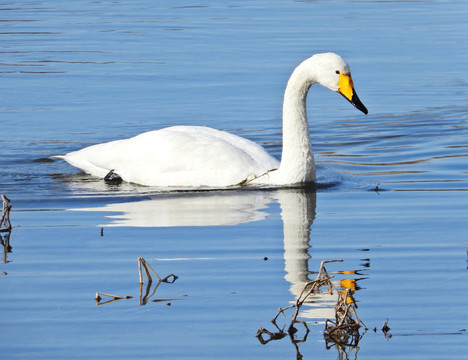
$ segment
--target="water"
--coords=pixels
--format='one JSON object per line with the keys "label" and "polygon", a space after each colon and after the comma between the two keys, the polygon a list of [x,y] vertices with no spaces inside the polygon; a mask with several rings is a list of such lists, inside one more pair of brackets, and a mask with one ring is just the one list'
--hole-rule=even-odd
{"label": "water", "polygon": [[[115,358],[297,358],[369,358],[460,359],[466,355],[466,252],[468,183],[467,168],[468,129],[467,86],[464,71],[467,56],[468,6],[462,1],[381,2],[377,1],[155,2],[141,1],[124,2],[97,1],[69,2],[46,1],[3,3],[0,7],[0,125],[0,191],[13,199],[12,230],[9,240],[1,233],[5,251],[0,270],[2,357],[10,359]],[[310,92],[308,106],[311,134],[321,187],[317,192],[299,190],[168,193],[134,185],[109,186],[49,156],[175,124],[207,125],[236,133],[263,144],[275,157],[281,154],[281,97],[290,72],[302,59],[320,51],[336,51],[349,61],[359,96],[370,111],[366,117],[337,95],[316,86]],[[301,317],[311,329],[306,341],[294,344],[288,337],[262,345],[254,335],[260,327],[275,330],[270,322],[279,308],[293,303],[307,280],[313,279],[322,259],[344,259],[327,267],[337,288],[352,284],[360,318],[368,327],[357,347],[327,349],[323,334],[325,319],[332,317],[336,296],[322,294],[302,308]],[[180,277],[172,284],[161,284],[152,298],[146,283],[140,288],[136,258],[143,257],[162,276],[173,273]],[[96,291],[130,298],[98,306],[94,299]],[[380,329],[387,318],[391,336],[386,338]]]}

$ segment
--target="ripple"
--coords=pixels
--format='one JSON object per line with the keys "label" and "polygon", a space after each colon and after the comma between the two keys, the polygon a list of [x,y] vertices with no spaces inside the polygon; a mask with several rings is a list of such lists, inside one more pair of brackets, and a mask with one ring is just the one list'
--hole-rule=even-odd
{"label": "ripple", "polygon": [[313,134],[318,163],[328,165],[338,171],[360,178],[386,184],[389,188],[401,189],[402,184],[418,184],[422,189],[445,188],[450,185],[468,187],[468,180],[466,176],[466,164],[468,141],[467,121],[468,109],[464,107],[452,108],[434,108],[406,114],[370,116],[365,122],[340,121],[322,126],[313,126]]}

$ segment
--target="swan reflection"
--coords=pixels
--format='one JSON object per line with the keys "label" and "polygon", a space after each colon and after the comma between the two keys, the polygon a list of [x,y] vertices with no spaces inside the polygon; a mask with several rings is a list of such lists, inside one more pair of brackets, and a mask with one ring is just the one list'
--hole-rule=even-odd
{"label": "swan reflection", "polygon": [[112,215],[108,215],[109,223],[98,225],[102,226],[151,227],[171,227],[194,226],[225,226],[266,219],[269,213],[264,211],[273,200],[267,193],[255,192],[246,196],[241,192],[228,192],[168,193],[151,196],[147,199],[133,202],[113,203],[97,208],[78,209],[88,211],[98,211],[116,213]]}
{"label": "swan reflection", "polygon": [[[281,215],[283,222],[284,241],[285,279],[291,284],[290,291],[296,298],[289,303],[293,304],[300,295],[306,284],[310,281],[309,276],[311,272],[309,268],[309,260],[312,256],[309,254],[311,229],[316,213],[316,192],[295,191],[277,192],[277,199],[281,208]],[[305,303],[308,307],[302,307],[301,312],[301,317],[313,319],[325,319],[334,317],[334,306],[337,300],[337,293],[322,292],[315,295],[310,295]]]}
{"label": "swan reflection", "polygon": [[[273,213],[268,207],[276,203],[280,205],[283,224],[284,241],[285,278],[290,284],[290,291],[294,296],[292,303],[297,299],[305,285],[309,280],[310,236],[311,227],[315,218],[316,200],[316,192],[299,189],[281,189],[283,190],[233,191],[226,191],[158,194],[142,200],[131,202],[111,203],[102,207],[82,209],[78,210],[107,212],[111,214],[105,216],[109,222],[98,226],[159,227],[199,226],[224,226],[263,220]],[[323,293],[310,297],[305,306],[301,310],[301,316],[313,319],[334,318],[334,306],[337,300],[337,292],[333,294]]]}

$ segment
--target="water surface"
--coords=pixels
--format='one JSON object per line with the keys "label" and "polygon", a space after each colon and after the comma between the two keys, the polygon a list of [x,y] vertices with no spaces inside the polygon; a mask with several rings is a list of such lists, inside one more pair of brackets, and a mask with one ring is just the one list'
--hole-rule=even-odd
{"label": "water surface", "polygon": [[[141,0],[129,2],[68,2],[46,1],[5,3],[0,6],[0,90],[4,96],[0,106],[0,191],[13,199],[12,233],[1,233],[4,255],[0,270],[2,353],[8,359],[117,358],[298,358],[389,358],[461,359],[466,352],[466,244],[468,209],[468,130],[467,85],[463,67],[467,59],[468,7],[463,1],[350,1],[152,2]],[[109,186],[49,156],[175,124],[207,125],[242,135],[261,144],[276,157],[281,155],[281,103],[285,84],[293,68],[306,57],[321,51],[336,51],[349,61],[357,91],[370,113],[364,116],[339,96],[317,86],[309,93],[308,112],[320,186],[317,192],[301,190],[244,190],[170,193],[130,184]],[[343,259],[327,267],[337,288],[351,287],[357,300],[359,317],[368,327],[357,347],[327,347],[323,336],[324,320],[332,316],[337,293],[317,295],[301,309],[300,318],[310,325],[307,341],[294,344],[288,337],[262,345],[254,335],[260,327],[275,330],[270,322],[279,308],[293,303],[307,281],[314,278],[322,259]],[[137,258],[143,256],[160,275],[177,274],[177,282],[148,288],[139,284]],[[130,298],[99,305],[93,300],[97,291]],[[392,337],[386,337],[380,329],[387,318]]]}

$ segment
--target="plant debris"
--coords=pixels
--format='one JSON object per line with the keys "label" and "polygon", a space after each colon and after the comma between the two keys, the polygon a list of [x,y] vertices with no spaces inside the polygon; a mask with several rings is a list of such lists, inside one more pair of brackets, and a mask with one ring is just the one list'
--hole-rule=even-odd
{"label": "plant debris", "polygon": [[172,273],[163,278],[160,277],[147,262],[144,258],[140,257],[138,259],[139,274],[140,284],[143,284],[142,274],[141,270],[142,266],[145,272],[149,283],[152,283],[152,278],[149,272],[149,269],[155,274],[159,281],[159,282],[174,283],[177,279],[179,277],[173,274]]}
{"label": "plant debris", "polygon": [[[302,306],[309,296],[314,295],[319,291],[320,287],[327,286],[329,293],[332,294],[333,285],[330,280],[333,276],[329,276],[324,265],[327,263],[336,262],[342,262],[342,260],[326,260],[321,262],[320,268],[316,279],[305,284],[303,289],[296,301],[295,304],[279,309],[275,317],[273,318],[272,322],[279,331],[279,333],[272,333],[265,329],[260,328],[257,333],[257,337],[262,343],[266,343],[274,339],[276,340],[285,336],[284,329],[280,329],[277,324],[277,320],[280,314],[285,315],[284,311],[288,309],[295,308],[295,311],[293,315],[287,331],[290,336],[293,336],[298,330],[293,326],[296,324],[301,324],[305,328],[307,336],[309,329],[305,321],[298,320],[299,313]],[[264,333],[270,336],[269,340],[264,340],[262,336]]]}
{"label": "plant debris", "polygon": [[[116,301],[126,299],[131,299],[132,297],[133,296],[129,296],[121,297],[116,295],[108,294],[100,292],[97,292],[95,298],[97,306],[107,304]],[[101,295],[104,296],[112,298],[113,299],[103,302],[101,302],[102,298],[101,299]]]}
{"label": "plant debris", "polygon": [[[3,201],[2,214],[0,220],[0,243],[3,248],[3,263],[8,263],[8,253],[12,253],[12,248],[10,244],[10,237],[12,228],[10,220],[10,212],[12,207],[10,199],[4,194],[1,194],[1,198]],[[3,274],[6,275],[6,273]]]}
{"label": "plant debris", "polygon": [[[161,283],[174,283],[178,277],[177,275],[171,274],[163,278],[161,278],[147,262],[144,258],[140,257],[138,258],[139,280],[140,278],[139,300],[139,305],[146,305],[149,300],[156,292]],[[116,301],[127,299],[132,299],[132,296],[124,296],[126,297],[99,292],[97,292],[95,298],[97,305],[102,305],[110,303]],[[177,300],[179,299],[175,298],[169,298],[167,299],[155,299],[150,301],[155,302],[167,302],[167,306],[172,304],[168,301]],[[144,296],[143,293],[143,284],[142,267],[144,271],[148,280]],[[152,292],[151,292],[153,280],[150,273],[150,269],[158,279],[158,283],[154,287]],[[102,296],[110,297],[111,299],[105,302],[101,302]]]}
{"label": "plant debris", "polygon": [[381,329],[385,337],[388,339],[392,337],[392,334],[389,333],[390,329],[391,330],[389,326],[388,325],[388,318],[384,323],[382,329]]}
{"label": "plant debris", "polygon": [[364,324],[358,317],[356,310],[357,306],[354,298],[353,298],[349,289],[344,292],[339,292],[338,295],[339,295],[337,303],[335,306],[335,321],[328,319],[327,318],[324,333],[324,337],[327,343],[327,348],[329,343],[343,347],[356,347],[362,337],[359,332],[361,325],[367,330],[366,326]]}
{"label": "plant debris", "polygon": [[[350,289],[341,292],[336,289],[330,280],[335,276],[330,276],[325,268],[325,264],[333,262],[342,262],[342,260],[326,260],[321,262],[319,271],[315,280],[307,282],[297,299],[295,304],[279,309],[277,314],[272,320],[273,325],[276,327],[277,331],[273,332],[263,328],[258,329],[256,336],[260,343],[265,344],[273,340],[280,340],[288,335],[296,349],[298,358],[302,358],[298,347],[298,343],[305,342],[309,333],[309,329],[306,322],[298,319],[301,308],[308,298],[321,292],[321,288],[325,287],[331,295],[334,291],[338,291],[338,300],[335,306],[335,320],[327,319],[325,323],[324,337],[327,345],[327,349],[334,345],[338,348],[339,353],[347,359],[348,347],[355,349],[359,349],[357,345],[362,337],[358,330],[363,326],[367,332],[367,328],[364,324],[358,317],[356,311],[357,306]],[[288,327],[285,332],[286,324],[282,329],[278,326],[277,321],[280,314],[285,315],[285,309],[295,309]],[[298,336],[298,323],[302,326],[305,332],[304,336]]]}
{"label": "plant debris", "polygon": [[2,215],[0,219],[0,232],[10,232],[12,228],[10,220],[10,212],[12,207],[10,199],[4,194],[2,194],[1,197],[3,201],[3,204]]}

